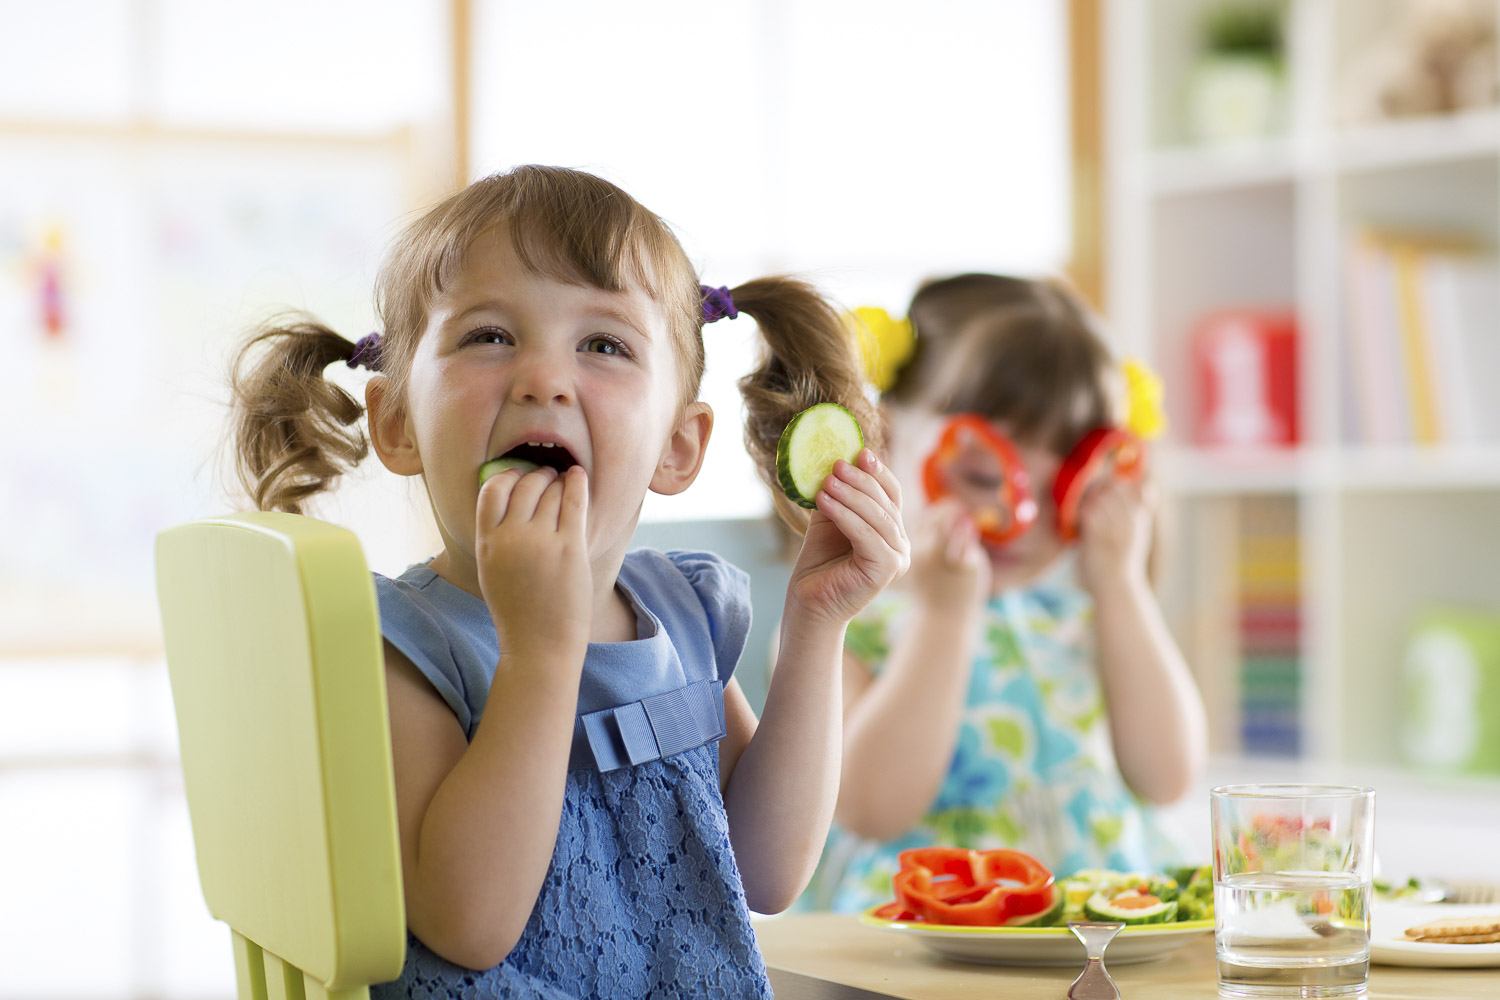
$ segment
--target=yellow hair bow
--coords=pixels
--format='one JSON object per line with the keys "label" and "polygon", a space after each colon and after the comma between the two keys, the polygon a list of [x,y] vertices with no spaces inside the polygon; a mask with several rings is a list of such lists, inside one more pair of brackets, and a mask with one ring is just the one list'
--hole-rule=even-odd
{"label": "yellow hair bow", "polygon": [[847,315],[857,338],[865,377],[879,392],[885,392],[893,384],[900,369],[914,354],[916,343],[914,327],[909,319],[895,320],[884,309],[877,307],[859,307]]}
{"label": "yellow hair bow", "polygon": [[1128,406],[1126,425],[1128,429],[1142,439],[1154,438],[1162,433],[1167,424],[1163,404],[1163,385],[1161,379],[1142,361],[1127,358],[1121,365],[1126,382],[1126,395]]}

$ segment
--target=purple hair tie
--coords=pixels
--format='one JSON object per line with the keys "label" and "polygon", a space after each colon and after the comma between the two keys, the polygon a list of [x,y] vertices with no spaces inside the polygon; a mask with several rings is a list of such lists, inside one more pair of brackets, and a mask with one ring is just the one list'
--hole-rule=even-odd
{"label": "purple hair tie", "polygon": [[728,287],[722,286],[716,288],[705,285],[699,285],[702,296],[702,311],[704,324],[711,323],[723,318],[735,319],[739,312],[734,303]]}
{"label": "purple hair tie", "polygon": [[365,367],[371,371],[379,371],[380,347],[380,335],[376,332],[372,332],[357,340],[352,354],[346,363],[349,368]]}

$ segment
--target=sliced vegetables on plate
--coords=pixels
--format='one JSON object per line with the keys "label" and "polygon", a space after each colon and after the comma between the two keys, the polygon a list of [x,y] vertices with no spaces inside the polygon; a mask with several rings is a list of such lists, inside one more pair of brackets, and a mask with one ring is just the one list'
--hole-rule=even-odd
{"label": "sliced vegetables on plate", "polygon": [[[1111,963],[1143,962],[1174,950],[1212,931],[1211,866],[1177,869],[1173,873],[1155,875],[1107,870],[1082,870],[1060,881],[1034,857],[1018,850],[969,850],[942,846],[904,850],[898,857],[902,869],[892,878],[896,901],[868,909],[859,916],[862,923],[908,937],[947,958],[1009,966],[1075,966],[1082,956],[1078,941],[1066,925],[1071,920],[1096,919],[1124,920],[1127,924],[1110,946]],[[1208,886],[1207,916],[1185,917],[1187,899],[1197,897],[1203,886]],[[1127,912],[1128,916],[1094,914],[1101,906]]]}
{"label": "sliced vegetables on plate", "polygon": [[946,926],[979,926],[999,928],[1062,928],[1071,920],[1117,920],[1133,926],[1199,922],[1213,919],[1211,865],[1176,869],[1172,873],[1150,874],[1099,869],[1081,870],[1060,881],[1032,855],[1009,849],[977,850],[935,846],[904,851],[899,856],[901,868],[892,878],[895,901],[870,911],[874,919]]}

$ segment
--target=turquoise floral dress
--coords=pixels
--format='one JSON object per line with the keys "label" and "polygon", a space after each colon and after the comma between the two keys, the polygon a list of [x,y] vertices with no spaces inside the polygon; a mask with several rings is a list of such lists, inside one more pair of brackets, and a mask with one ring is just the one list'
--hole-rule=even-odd
{"label": "turquoise floral dress", "polygon": [[[935,844],[983,849],[1009,846],[1034,855],[1061,877],[1086,867],[1148,872],[1187,862],[1183,839],[1129,791],[1118,770],[1093,652],[1092,601],[1073,582],[1072,560],[1066,560],[1035,585],[990,599],[986,607],[954,756],[935,802],[917,826],[892,842],[862,840],[834,825],[815,879],[800,903],[800,908],[856,911],[892,899],[891,879],[901,850]],[[845,647],[878,674],[910,608],[905,594],[888,591],[850,625]]]}

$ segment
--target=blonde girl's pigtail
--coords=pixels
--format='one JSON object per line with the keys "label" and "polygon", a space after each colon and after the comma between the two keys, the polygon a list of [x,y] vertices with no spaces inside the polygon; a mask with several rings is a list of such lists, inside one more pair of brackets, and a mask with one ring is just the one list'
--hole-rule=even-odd
{"label": "blonde girl's pigtail", "polygon": [[324,377],[325,367],[336,362],[378,368],[379,338],[373,334],[354,343],[313,320],[292,316],[256,330],[235,354],[230,375],[234,451],[239,481],[257,509],[301,513],[304,500],[331,488],[338,476],[350,470],[368,454],[369,446],[361,423],[365,407],[341,387]]}
{"label": "blonde girl's pigtail", "polygon": [[[777,512],[783,522],[800,535],[806,531],[809,513],[789,500],[779,486],[776,471],[776,448],[786,424],[800,411],[819,402],[836,402],[848,408],[863,428],[866,445],[879,454],[883,451],[883,429],[876,409],[866,395],[859,348],[840,312],[809,284],[790,277],[770,277],[750,281],[728,291],[734,309],[755,319],[765,344],[755,369],[738,381],[746,407],[745,444],[762,478],[771,490]],[[706,318],[713,318],[715,290],[706,290]]]}

